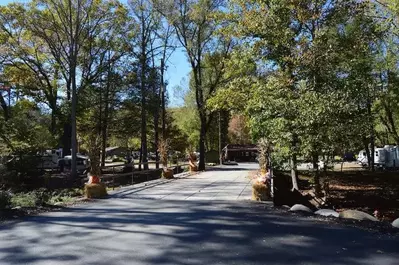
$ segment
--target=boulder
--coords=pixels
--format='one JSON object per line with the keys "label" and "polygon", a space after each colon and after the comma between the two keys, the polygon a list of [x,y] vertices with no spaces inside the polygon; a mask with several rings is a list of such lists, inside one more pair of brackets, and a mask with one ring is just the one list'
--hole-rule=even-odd
{"label": "boulder", "polygon": [[365,220],[374,221],[378,221],[378,219],[364,212],[359,211],[355,210],[348,210],[341,212],[339,215],[340,218],[348,219],[361,220],[361,221]]}
{"label": "boulder", "polygon": [[393,227],[398,228],[399,228],[399,218],[395,220],[392,224]]}
{"label": "boulder", "polygon": [[321,209],[317,211],[316,210],[315,214],[327,217],[339,217],[339,213],[333,210],[329,209]]}
{"label": "boulder", "polygon": [[301,204],[296,204],[292,206],[289,211],[296,212],[304,212],[313,213],[313,211],[309,208]]}

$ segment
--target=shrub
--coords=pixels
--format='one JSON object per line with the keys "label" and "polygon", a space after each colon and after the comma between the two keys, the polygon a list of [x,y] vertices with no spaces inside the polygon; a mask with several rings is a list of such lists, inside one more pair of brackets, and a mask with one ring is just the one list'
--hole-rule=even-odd
{"label": "shrub", "polygon": [[74,202],[74,198],[69,196],[65,196],[57,195],[52,197],[51,197],[49,201],[48,202],[49,204],[54,205],[58,204],[59,203],[70,203]]}
{"label": "shrub", "polygon": [[22,193],[14,194],[11,198],[11,203],[12,207],[33,207],[37,206],[37,198],[35,193],[34,192],[30,192],[28,193]]}
{"label": "shrub", "polygon": [[9,192],[5,191],[0,191],[0,210],[6,209],[7,208],[11,206],[11,196]]}
{"label": "shrub", "polygon": [[46,204],[50,200],[51,196],[50,192],[48,192],[48,190],[44,188],[40,188],[40,189],[25,193],[20,193],[14,194],[11,198],[11,203],[13,207],[18,207],[16,206],[25,207],[33,207],[40,206]]}

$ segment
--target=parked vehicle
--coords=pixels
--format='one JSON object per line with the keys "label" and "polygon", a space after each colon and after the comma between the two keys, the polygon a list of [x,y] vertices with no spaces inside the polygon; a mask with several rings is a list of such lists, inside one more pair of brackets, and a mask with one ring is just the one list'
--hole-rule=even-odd
{"label": "parked vehicle", "polygon": [[[326,165],[324,161],[320,160],[319,162],[318,160],[318,169],[322,170],[323,169],[324,169]],[[311,170],[314,169],[313,164],[312,162],[308,162],[307,164],[306,162],[306,168],[307,170]]]}
{"label": "parked vehicle", "polygon": [[354,153],[345,153],[343,156],[343,161],[347,162],[351,162],[356,161],[356,158]]}
{"label": "parked vehicle", "polygon": [[133,151],[132,154],[133,159],[139,159],[140,155],[140,151]]}
{"label": "parked vehicle", "polygon": [[[77,171],[79,172],[83,172],[89,168],[90,166],[90,161],[88,157],[80,154],[77,154]],[[62,172],[66,170],[71,170],[72,155],[69,155],[67,156],[66,156],[62,159],[59,160],[59,165],[61,173]]]}
{"label": "parked vehicle", "polygon": [[[387,145],[382,148],[375,148],[374,154],[374,164],[376,167],[385,168],[394,168],[399,167],[399,148],[396,146]],[[359,164],[363,166],[367,166],[368,164],[368,160],[367,155],[365,150],[363,150],[359,152],[358,159],[357,159]]]}

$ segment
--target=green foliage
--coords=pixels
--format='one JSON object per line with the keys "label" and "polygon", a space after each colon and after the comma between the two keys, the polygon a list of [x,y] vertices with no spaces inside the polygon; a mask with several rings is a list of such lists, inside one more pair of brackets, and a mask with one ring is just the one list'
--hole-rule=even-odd
{"label": "green foliage", "polygon": [[[274,149],[280,160],[286,159],[293,154],[308,156],[316,154],[326,154],[359,148],[362,144],[362,139],[369,136],[370,121],[367,111],[367,99],[373,100],[373,50],[371,45],[378,33],[373,25],[370,17],[366,15],[367,4],[358,4],[354,1],[319,1],[249,1],[230,1],[230,11],[219,14],[218,18],[231,24],[222,30],[225,34],[240,38],[244,44],[239,48],[246,52],[240,53],[242,61],[231,59],[233,67],[228,68],[232,78],[225,88],[219,91],[208,103],[212,108],[226,108],[245,113],[249,118],[249,123],[253,137],[257,139],[265,137],[273,142]],[[251,72],[245,72],[246,67],[250,69],[257,68]],[[244,78],[236,72],[244,74]]]}
{"label": "green foliage", "polygon": [[[100,0],[94,1],[83,0],[67,8],[68,1],[35,0],[25,4],[14,3],[0,7],[0,80],[6,80],[12,87],[10,105],[4,93],[0,95],[0,156],[14,155],[10,168],[18,171],[17,178],[28,175],[38,162],[34,154],[63,144],[68,151],[75,119],[71,114],[76,112],[77,136],[80,149],[91,150],[93,161],[99,162],[100,150],[107,146],[122,146],[137,150],[148,144],[154,152],[157,148],[157,136],[160,132],[160,91],[163,86],[159,58],[168,59],[164,50],[172,46],[172,38],[161,29],[168,23],[186,53],[191,69],[188,88],[183,107],[168,109],[166,116],[166,134],[174,151],[219,149],[219,131],[223,136],[230,118],[230,142],[242,143],[265,138],[273,143],[275,163],[283,165],[285,161],[296,156],[313,157],[360,150],[372,141],[375,133],[379,145],[399,143],[399,64],[398,49],[399,1],[314,0],[296,1],[291,0],[269,1],[218,0],[174,1],[132,1],[126,6],[117,1]],[[72,32],[64,25],[71,17],[74,28]],[[219,123],[219,113],[223,113],[223,121]],[[237,120],[238,114],[246,120]]]}
{"label": "green foliage", "polygon": [[2,148],[1,155],[7,155],[13,153],[15,154],[22,153],[26,154],[32,151],[44,150],[55,145],[55,140],[50,131],[50,127],[47,127],[48,121],[48,117],[42,113],[34,103],[26,100],[20,100],[11,109],[12,115],[10,119],[6,121],[0,117],[0,132],[3,141],[1,142]]}
{"label": "green foliage", "polygon": [[66,204],[73,203],[76,199],[76,197],[80,197],[83,196],[83,190],[81,189],[76,188],[74,189],[64,189],[60,191],[55,191],[51,193],[51,196],[47,203],[52,205],[59,204]]}
{"label": "green foliage", "polygon": [[197,147],[199,140],[199,118],[196,109],[187,105],[183,107],[171,110],[172,115],[176,125],[179,130],[187,137],[187,141],[190,146]]}
{"label": "green foliage", "polygon": [[29,192],[12,194],[11,197],[11,203],[12,207],[34,207],[41,206],[47,204],[52,205],[62,203],[70,203],[74,201],[74,197],[78,197],[83,195],[83,191],[80,189],[66,189],[54,191],[49,191],[43,188]]}
{"label": "green foliage", "polygon": [[13,207],[18,207],[16,206],[23,207],[33,207],[40,206],[46,203],[50,198],[50,194],[44,189],[41,189],[30,192],[13,194],[11,199],[11,203]]}

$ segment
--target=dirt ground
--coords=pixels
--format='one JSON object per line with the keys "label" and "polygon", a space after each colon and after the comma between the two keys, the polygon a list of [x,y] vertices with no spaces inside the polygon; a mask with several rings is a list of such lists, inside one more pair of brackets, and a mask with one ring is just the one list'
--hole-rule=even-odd
{"label": "dirt ground", "polygon": [[[363,211],[372,214],[377,209],[382,216],[382,220],[391,221],[399,217],[399,172],[393,172],[385,171],[373,172],[359,169],[357,170],[331,171],[327,172],[327,176],[321,176],[321,183],[328,181],[330,192],[328,198],[328,204],[336,210],[340,211],[348,209],[354,209]],[[311,188],[312,177],[300,174],[300,190],[306,190]]]}

